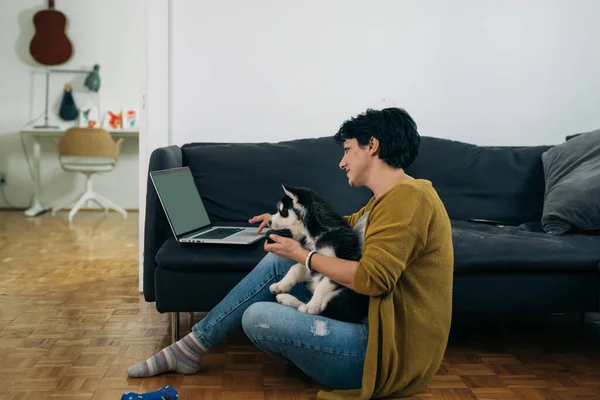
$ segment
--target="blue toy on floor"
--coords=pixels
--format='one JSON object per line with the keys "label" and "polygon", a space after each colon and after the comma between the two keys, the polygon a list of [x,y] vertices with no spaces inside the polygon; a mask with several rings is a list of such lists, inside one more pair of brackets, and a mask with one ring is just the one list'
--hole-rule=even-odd
{"label": "blue toy on floor", "polygon": [[174,388],[170,386],[165,386],[157,391],[140,394],[132,392],[129,392],[122,395],[121,400],[178,400],[178,391]]}

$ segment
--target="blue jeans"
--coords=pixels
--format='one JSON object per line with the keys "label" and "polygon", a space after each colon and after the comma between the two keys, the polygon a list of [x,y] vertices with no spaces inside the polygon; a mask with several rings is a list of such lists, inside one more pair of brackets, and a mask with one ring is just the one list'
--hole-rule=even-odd
{"label": "blue jeans", "polygon": [[[355,389],[361,387],[364,361],[367,346],[368,334],[367,325],[342,322],[315,315],[308,315],[276,302],[275,297],[269,290],[270,284],[280,281],[295,262],[269,252],[251,272],[234,287],[221,302],[212,309],[203,319],[193,326],[193,332],[207,349],[217,346],[229,333],[242,328],[254,344],[268,354],[285,360],[294,364],[306,374],[324,386],[334,389]],[[289,292],[305,303],[310,297],[310,293],[302,284],[298,284]]]}

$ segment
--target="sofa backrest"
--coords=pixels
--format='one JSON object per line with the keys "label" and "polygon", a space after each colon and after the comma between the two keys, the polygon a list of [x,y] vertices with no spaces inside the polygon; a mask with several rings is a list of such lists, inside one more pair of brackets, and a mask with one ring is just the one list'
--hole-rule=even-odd
{"label": "sofa backrest", "polygon": [[[277,143],[191,143],[182,147],[182,162],[191,168],[198,189],[205,202],[208,214],[215,221],[246,221],[254,215],[275,211],[276,204],[283,194],[281,184],[310,187],[331,202],[340,214],[349,215],[362,207],[373,194],[367,188],[350,188],[345,174],[338,167],[344,150],[330,137],[284,141]],[[476,218],[503,221],[516,224],[541,220],[545,185],[541,154],[553,146],[509,147],[481,146],[445,139],[422,136],[418,159],[406,170],[411,176],[430,180],[442,199],[452,219],[465,220]]]}
{"label": "sofa backrest", "polygon": [[476,218],[503,221],[517,224],[541,220],[543,206],[545,185],[541,154],[553,146],[509,147],[481,146],[445,139],[429,137],[422,137],[418,156],[413,164],[407,169],[407,173],[417,178],[422,178],[430,180],[442,199],[451,218],[461,220]]}
{"label": "sofa backrest", "polygon": [[372,194],[367,188],[353,188],[348,185],[347,177],[338,165],[343,155],[343,147],[337,144],[331,136],[322,138],[300,139],[275,143],[192,143],[182,146],[182,162],[184,166],[189,166],[199,192],[202,197],[211,220],[226,222],[244,222],[255,215],[275,212],[277,203],[283,195],[282,184],[309,187],[332,203],[337,212],[343,215],[349,215],[358,210],[367,203]]}

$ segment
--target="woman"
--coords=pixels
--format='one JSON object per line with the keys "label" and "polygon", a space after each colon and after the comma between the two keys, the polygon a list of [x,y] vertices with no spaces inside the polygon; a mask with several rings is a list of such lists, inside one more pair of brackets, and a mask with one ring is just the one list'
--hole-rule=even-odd
{"label": "woman", "polygon": [[[446,349],[451,320],[453,269],[453,252],[450,221],[443,204],[429,181],[411,177],[404,171],[417,157],[420,140],[415,123],[406,111],[396,108],[369,110],[344,122],[334,137],[345,149],[339,167],[346,172],[350,186],[369,188],[374,195],[365,206],[346,219],[349,225],[364,227],[363,257],[357,262],[316,254],[310,259],[310,267],[361,294],[370,296],[368,321],[363,324],[353,324],[305,314],[276,302],[268,286],[282,279],[292,265],[305,262],[308,252],[295,239],[273,236],[274,244],[265,243],[266,256],[227,296],[193,327],[192,333],[143,362],[129,367],[128,374],[133,377],[146,377],[169,371],[185,374],[199,373],[202,355],[217,345],[231,332],[242,327],[252,342],[268,354],[290,361],[318,382],[335,390],[318,392],[319,399],[359,398],[364,399],[388,396],[408,396],[423,390],[440,366]],[[311,295],[298,284],[291,293],[305,303]],[[251,218],[250,223],[259,223],[259,232],[265,227],[271,215],[265,214]]]}

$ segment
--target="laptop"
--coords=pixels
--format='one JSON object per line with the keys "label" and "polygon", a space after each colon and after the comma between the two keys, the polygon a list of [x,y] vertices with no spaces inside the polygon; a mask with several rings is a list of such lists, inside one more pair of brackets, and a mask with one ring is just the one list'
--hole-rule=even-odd
{"label": "laptop", "polygon": [[216,226],[212,224],[206,211],[202,200],[199,194],[189,167],[175,168],[150,172],[150,177],[166,215],[174,236],[179,243],[204,243],[248,245],[265,238],[265,231],[257,234],[257,227],[244,227]]}

